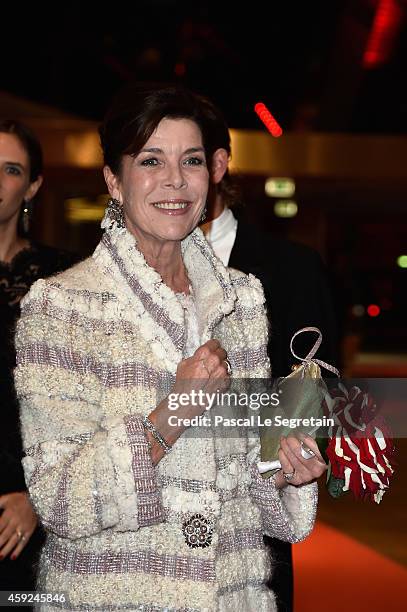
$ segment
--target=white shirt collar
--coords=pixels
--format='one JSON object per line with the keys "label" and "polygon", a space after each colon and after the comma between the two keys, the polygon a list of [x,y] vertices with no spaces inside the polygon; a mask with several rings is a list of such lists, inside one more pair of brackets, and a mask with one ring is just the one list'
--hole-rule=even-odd
{"label": "white shirt collar", "polygon": [[228,264],[229,260],[236,236],[237,228],[237,221],[230,209],[226,208],[222,211],[221,215],[212,221],[207,223],[201,227],[207,240],[212,247],[215,253],[226,267]]}
{"label": "white shirt collar", "polygon": [[213,245],[215,243],[220,239],[224,238],[229,232],[233,232],[235,228],[236,224],[236,220],[232,212],[229,208],[225,207],[221,214],[215,219],[204,224],[201,228],[203,231],[207,240]]}

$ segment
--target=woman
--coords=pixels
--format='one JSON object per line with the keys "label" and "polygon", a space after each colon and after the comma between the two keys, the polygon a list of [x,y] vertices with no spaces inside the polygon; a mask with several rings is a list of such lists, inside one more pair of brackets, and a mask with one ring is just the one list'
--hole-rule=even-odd
{"label": "woman", "polygon": [[[192,401],[192,391],[215,392],[233,378],[268,377],[270,367],[266,353],[267,325],[260,283],[254,278],[225,268],[215,256],[197,225],[204,211],[209,179],[219,181],[225,169],[210,141],[199,99],[186,91],[171,88],[133,94],[117,99],[101,127],[105,178],[111,198],[102,224],[106,231],[93,256],[55,279],[37,282],[25,300],[17,335],[18,359],[16,382],[22,408],[22,430],[27,456],[23,462],[30,492],[48,534],[40,565],[40,587],[42,591],[65,592],[71,609],[224,610],[274,609],[274,598],[264,585],[270,572],[263,542],[263,532],[296,541],[306,536],[313,526],[317,494],[314,479],[326,469],[312,439],[307,442],[317,455],[307,462],[302,459],[298,440],[282,440],[280,455],[285,474],[265,482],[257,473],[258,439],[241,430],[238,437],[224,437],[214,428],[204,436],[198,426],[187,431],[185,419],[203,414],[206,406]],[[183,397],[174,422],[169,398]]]}
{"label": "woman", "polygon": [[39,142],[27,127],[13,120],[2,120],[0,124],[0,402],[2,413],[2,438],[0,448],[0,590],[32,590],[35,585],[33,565],[41,538],[39,531],[35,531],[37,519],[26,490],[21,462],[22,455],[18,411],[12,379],[12,371],[15,366],[15,353],[12,339],[16,320],[20,311],[20,301],[32,283],[39,278],[53,274],[73,264],[74,258],[61,251],[33,243],[27,238],[28,216],[32,201],[42,183],[42,152]]}

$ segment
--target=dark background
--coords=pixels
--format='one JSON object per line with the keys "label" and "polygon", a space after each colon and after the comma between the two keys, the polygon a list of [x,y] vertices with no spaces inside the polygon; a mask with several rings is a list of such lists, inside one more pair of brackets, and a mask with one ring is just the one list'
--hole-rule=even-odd
{"label": "dark background", "polygon": [[[180,82],[212,98],[222,109],[231,128],[266,131],[253,110],[254,103],[264,101],[287,133],[359,135],[364,139],[365,171],[362,177],[293,175],[299,211],[295,219],[278,219],[273,212],[273,202],[264,195],[264,175],[248,175],[239,177],[251,219],[262,227],[317,248],[327,265],[341,332],[343,377],[407,376],[407,270],[396,266],[397,256],[407,253],[407,155],[405,176],[376,177],[374,168],[369,174],[369,138],[375,135],[398,138],[404,151],[407,128],[407,2],[403,0],[286,0],[253,2],[151,0],[109,3],[62,3],[2,4],[0,11],[1,35],[0,90],[30,101],[50,106],[49,117],[55,116],[54,108],[97,123],[117,89],[128,82]],[[305,577],[297,612],[328,610],[403,609],[388,607],[388,601],[406,585],[394,578],[388,559],[406,565],[405,528],[405,440],[400,441],[395,480],[381,505],[357,503],[350,495],[334,502],[322,487],[319,518],[383,555],[361,563],[358,550],[342,544],[334,537],[317,548],[310,564],[296,558],[296,575]],[[77,198],[96,206],[105,189],[100,168],[58,167],[46,166],[44,185],[33,215],[33,234],[46,242],[90,254],[101,234],[98,221],[72,224],[67,219],[67,201]],[[367,65],[366,56],[379,8],[383,10],[383,37],[375,61]],[[370,318],[365,310],[372,302],[381,308],[380,316]],[[363,315],[355,317],[354,306],[362,307]],[[348,557],[343,563],[335,560],[341,552]]]}
{"label": "dark background", "polygon": [[214,99],[223,109],[231,127],[259,129],[259,121],[251,109],[257,100],[264,101],[285,129],[309,128],[327,131],[405,133],[407,128],[406,59],[406,9],[404,0],[394,1],[399,8],[398,25],[390,27],[381,63],[369,70],[362,68],[363,55],[380,0],[330,0],[301,2],[297,0],[234,3],[226,1],[190,2],[171,0],[140,0],[128,4],[113,2],[91,6],[84,2],[51,4],[46,10],[39,6],[16,5],[2,7],[2,49],[1,88],[36,101],[47,103],[83,117],[100,119],[113,92],[127,81],[180,81]]}
{"label": "dark background", "polygon": [[[252,109],[257,100],[265,103],[287,133],[404,136],[407,130],[407,0],[349,0],[244,2],[212,1],[141,0],[130,3],[62,3],[51,5],[6,5],[1,8],[2,40],[0,90],[96,122],[100,121],[114,93],[127,82],[160,83],[181,82],[211,98],[221,107],[231,128],[267,131]],[[278,219],[273,212],[273,202],[264,195],[264,176],[240,176],[240,182],[252,221],[283,236],[303,242],[319,250],[328,267],[343,340],[344,363],[359,353],[374,352],[377,374],[407,372],[405,311],[407,307],[407,270],[397,267],[397,256],[407,253],[407,159],[405,175],[394,180],[376,178],[374,170],[360,178],[295,176],[299,212],[295,219]],[[46,168],[45,182],[33,224],[37,238],[89,254],[100,237],[98,222],[68,225],[64,207],[69,198],[87,198],[92,204],[105,190],[100,170]],[[366,54],[381,13],[381,37],[373,63],[366,63]],[[381,308],[380,317],[368,317],[366,309],[372,302]],[[390,370],[385,365],[384,353],[393,355]],[[353,307],[362,306],[365,314],[355,318]],[[367,142],[364,155],[370,155]]]}

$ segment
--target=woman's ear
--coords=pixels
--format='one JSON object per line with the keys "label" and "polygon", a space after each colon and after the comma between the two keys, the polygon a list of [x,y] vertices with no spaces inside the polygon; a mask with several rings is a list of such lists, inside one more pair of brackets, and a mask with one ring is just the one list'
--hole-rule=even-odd
{"label": "woman's ear", "polygon": [[103,169],[103,173],[108,190],[111,197],[121,202],[121,193],[119,187],[118,178],[112,171],[109,166],[105,165]]}
{"label": "woman's ear", "polygon": [[24,201],[27,202],[31,201],[35,196],[37,193],[43,182],[43,178],[40,174],[35,181],[30,184],[26,192],[24,197]]}
{"label": "woman's ear", "polygon": [[210,177],[212,184],[219,184],[228,169],[229,155],[225,149],[221,148],[215,151],[212,157],[212,161],[210,171]]}

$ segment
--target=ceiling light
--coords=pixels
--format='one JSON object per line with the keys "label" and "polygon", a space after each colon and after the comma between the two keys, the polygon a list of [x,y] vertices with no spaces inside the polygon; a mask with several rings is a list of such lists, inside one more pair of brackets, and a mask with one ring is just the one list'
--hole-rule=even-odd
{"label": "ceiling light", "polygon": [[275,203],[274,208],[274,212],[277,217],[284,218],[290,218],[295,217],[298,211],[298,207],[296,202],[292,200],[280,200]]}
{"label": "ceiling light", "polygon": [[290,178],[280,177],[266,178],[265,185],[265,191],[266,195],[270,197],[285,198],[290,198],[294,195],[295,191],[295,181]]}

